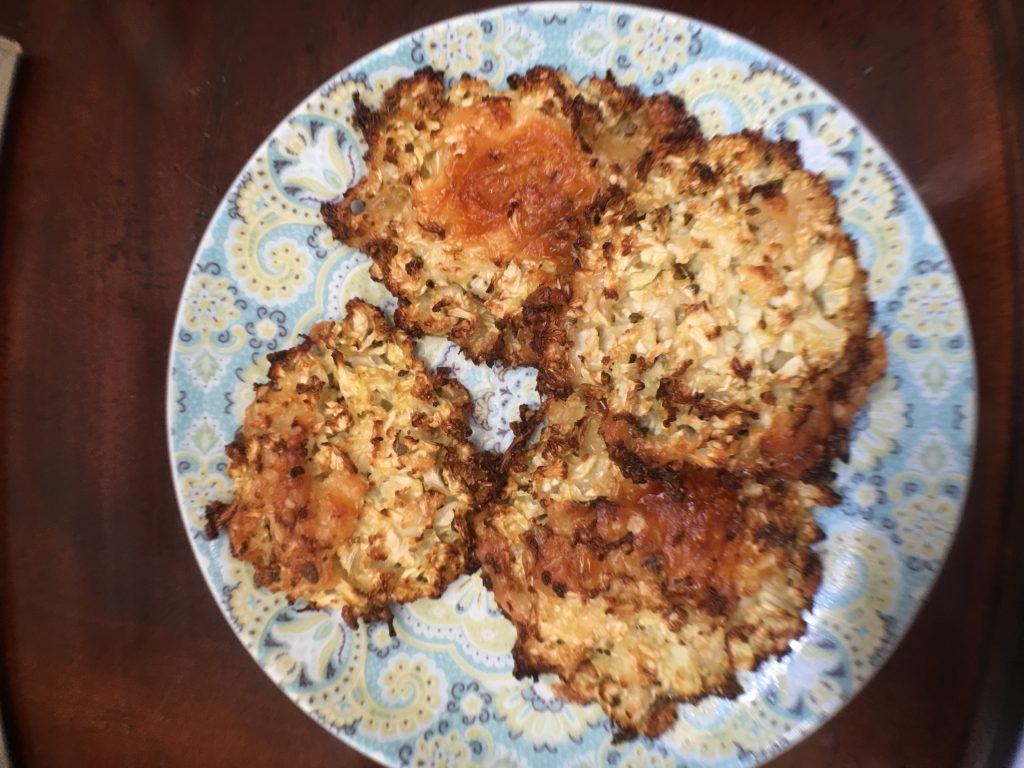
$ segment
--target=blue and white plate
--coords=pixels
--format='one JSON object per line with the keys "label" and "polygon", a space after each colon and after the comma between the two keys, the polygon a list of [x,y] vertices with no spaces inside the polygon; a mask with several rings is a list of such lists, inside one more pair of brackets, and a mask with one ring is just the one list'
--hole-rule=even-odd
{"label": "blue and white plate", "polygon": [[[834,97],[788,63],[743,39],[696,20],[625,5],[556,3],[497,9],[437,24],[405,36],[361,59],[314,91],[278,126],[248,162],[212,217],[186,281],[174,331],[168,380],[167,413],[174,478],[185,527],[209,588],[246,649],[296,704],[337,737],[386,764],[466,766],[749,766],[768,760],[822,724],[860,689],[891,653],[929,590],[954,535],[967,489],[975,430],[975,367],[964,303],[949,257],[921,201],[877,140]],[[317,320],[340,317],[347,299],[356,295],[386,307],[391,297],[369,278],[367,258],[335,242],[318,217],[319,201],[334,199],[363,174],[361,139],[352,124],[352,96],[373,102],[393,82],[428,64],[455,76],[466,71],[502,87],[507,76],[538,64],[566,68],[576,79],[611,70],[621,82],[681,95],[709,135],[749,127],[798,141],[806,166],[827,176],[838,196],[846,229],[856,239],[890,357],[887,373],[858,419],[849,463],[839,468],[840,506],[819,511],[825,577],[808,618],[808,631],[787,656],[740,678],[745,692],[735,700],[712,698],[680,708],[679,722],[659,739],[613,745],[609,722],[596,705],[576,706],[556,699],[547,682],[517,681],[511,675],[514,632],[476,576],[461,578],[439,599],[397,608],[394,638],[382,623],[351,631],[334,611],[296,612],[281,597],[253,586],[251,569],[232,557],[224,537],[210,543],[203,535],[203,506],[229,497],[224,448],[239,425],[254,382],[266,376],[266,353],[289,346]],[[503,446],[520,402],[536,397],[529,371],[502,372],[466,363],[447,342],[427,339],[419,350],[431,364],[451,365],[476,398],[477,437],[485,447]]]}

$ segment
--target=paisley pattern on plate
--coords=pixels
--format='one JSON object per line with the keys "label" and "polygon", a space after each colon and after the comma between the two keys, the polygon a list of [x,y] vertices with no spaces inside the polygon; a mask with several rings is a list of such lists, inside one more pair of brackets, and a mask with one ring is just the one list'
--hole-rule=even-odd
{"label": "paisley pattern on plate", "polygon": [[[866,682],[898,642],[932,583],[956,529],[967,486],[974,439],[976,374],[964,303],[950,261],[924,208],[879,143],[828,93],[777,57],[733,35],[693,20],[627,6],[544,4],[466,16],[413,33],[355,63],[312,94],[274,131],[240,175],[209,224],[186,282],[173,338],[167,402],[172,463],[185,526],[210,589],[244,645],[278,686],[330,732],[391,765],[730,766],[758,764],[785,749],[828,718]],[[870,277],[870,289],[891,356],[887,373],[858,419],[850,462],[838,468],[842,504],[820,512],[824,582],[808,618],[809,630],[788,656],[743,677],[744,693],[735,701],[712,698],[681,708],[679,723],[661,738],[616,745],[599,707],[568,705],[553,696],[548,682],[516,681],[511,675],[512,629],[476,576],[463,577],[439,599],[398,608],[393,638],[382,624],[349,631],[334,611],[302,612],[252,583],[252,571],[232,558],[224,539],[208,542],[201,531],[204,504],[229,494],[224,450],[266,366],[265,354],[292,344],[316,320],[340,316],[347,298],[358,295],[389,310],[394,300],[369,278],[367,258],[334,242],[318,218],[319,201],[336,197],[362,174],[362,148],[350,118],[353,93],[373,102],[395,80],[429,64],[451,73],[472,72],[499,87],[508,75],[539,63],[565,67],[576,78],[611,69],[622,82],[681,94],[709,134],[756,126],[773,136],[797,139],[806,164],[829,178]],[[535,400],[532,372],[493,370],[469,364],[445,341],[425,338],[419,348],[430,364],[451,366],[476,398],[476,439],[488,448],[505,446],[520,403]]]}

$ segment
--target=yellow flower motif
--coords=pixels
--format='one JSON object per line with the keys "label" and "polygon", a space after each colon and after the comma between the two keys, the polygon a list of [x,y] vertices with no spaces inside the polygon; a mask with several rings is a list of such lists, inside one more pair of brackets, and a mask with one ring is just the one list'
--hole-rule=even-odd
{"label": "yellow flower motif", "polygon": [[473,70],[478,67],[482,59],[480,29],[475,23],[450,24],[431,30],[423,41],[422,46],[427,58],[427,62],[434,67],[454,74]]}
{"label": "yellow flower motif", "polygon": [[887,217],[895,202],[895,189],[890,181],[881,174],[874,163],[866,170],[863,162],[853,182],[844,189],[840,196],[840,211],[845,220],[858,228],[856,237],[859,256],[863,263],[867,254],[873,254],[874,258],[869,270],[868,293],[874,296],[882,296],[891,291],[902,276],[907,264],[907,253],[910,243],[904,220],[898,217]]}
{"label": "yellow flower motif", "polygon": [[930,561],[942,557],[945,551],[956,523],[958,515],[957,505],[949,498],[929,494],[915,496],[905,505],[895,510],[894,517],[899,526],[899,533],[903,540],[902,549],[909,554],[926,561]]}
{"label": "yellow flower motif", "polygon": [[445,734],[426,739],[417,743],[415,753],[411,761],[411,765],[417,768],[456,768],[469,765],[471,760],[468,748],[462,741],[457,731],[452,730]]}
{"label": "yellow flower motif", "polygon": [[231,284],[228,279],[205,274],[200,274],[190,281],[188,292],[185,297],[183,309],[183,323],[189,330],[213,332],[223,330],[239,317],[239,312],[234,303],[234,297],[229,289]]}
{"label": "yellow flower motif", "polygon": [[857,506],[864,508],[869,508],[875,505],[877,501],[877,489],[867,483],[860,483],[854,490],[852,497]]}
{"label": "yellow flower motif", "polygon": [[359,721],[362,730],[379,738],[387,739],[410,736],[419,732],[435,719],[444,704],[441,693],[448,685],[443,673],[427,657],[420,655],[413,657],[406,655],[393,656],[378,678],[379,696],[365,682],[365,663],[367,647],[365,629],[347,633],[350,652],[347,670],[342,676],[341,683],[335,686],[337,698],[314,701],[318,712],[325,720],[342,726]]}
{"label": "yellow flower motif", "polygon": [[893,581],[898,566],[893,552],[878,532],[865,525],[854,523],[830,531],[819,551],[823,561],[824,579],[816,601],[816,611],[823,616],[837,618],[831,606],[840,604],[844,613],[852,606],[866,601],[879,610],[887,610],[898,591]]}
{"label": "yellow flower motif", "polygon": [[460,705],[462,710],[467,716],[474,717],[479,715],[483,707],[483,701],[476,693],[471,693],[462,698]]}
{"label": "yellow flower motif", "polygon": [[263,319],[257,323],[254,330],[257,337],[264,340],[270,340],[276,335],[277,327],[274,323],[267,319]]}
{"label": "yellow flower motif", "polygon": [[840,180],[845,179],[851,171],[850,160],[840,154],[850,142],[850,126],[837,127],[838,116],[826,114],[816,121],[810,122],[804,119],[792,119],[787,121],[785,127],[786,138],[798,142],[801,156],[808,168],[831,179]]}
{"label": "yellow flower motif", "polygon": [[674,63],[679,61],[681,53],[685,52],[688,41],[688,36],[684,27],[676,20],[664,17],[660,19],[646,14],[640,16],[633,26],[632,33],[634,39],[640,42],[634,53],[634,58],[646,77],[650,77],[668,68]]}
{"label": "yellow flower motif", "polygon": [[912,277],[909,281],[909,290],[899,316],[901,322],[912,327],[917,334],[922,336],[951,335],[960,331],[963,326],[964,319],[954,281],[949,275],[934,272],[923,276]]}
{"label": "yellow flower motif", "polygon": [[855,470],[868,471],[895,449],[897,440],[902,433],[906,424],[906,403],[893,378],[887,377],[876,385],[867,405],[867,426],[856,439],[851,450],[850,464]]}
{"label": "yellow flower motif", "polygon": [[[731,701],[709,698],[696,703],[681,706],[678,720],[662,737],[662,742],[684,757],[711,764],[715,764],[735,753],[736,746],[744,737],[749,735],[749,721],[741,719],[742,710]],[[758,729],[758,739],[752,744],[744,742],[743,747],[753,752],[761,748],[762,743],[770,744],[777,734],[763,727]]]}
{"label": "yellow flower motif", "polygon": [[515,628],[497,609],[493,596],[483,585],[478,573],[453,582],[441,600],[420,600],[399,608],[403,622],[420,641],[458,652],[452,656],[458,664],[471,673],[473,667],[467,660],[472,659],[475,664],[495,668],[505,664],[515,639]]}
{"label": "yellow flower motif", "polygon": [[639,744],[634,743],[621,752],[620,768],[674,768],[677,764],[674,759],[647,748]]}
{"label": "yellow flower motif", "polygon": [[350,109],[353,102],[353,97],[357,95],[366,103],[372,104],[374,101],[365,85],[361,81],[349,79],[337,83],[325,94],[318,94],[307,105],[310,112],[325,117],[339,118]]}
{"label": "yellow flower motif", "polygon": [[846,147],[850,144],[855,134],[855,124],[850,115],[841,111],[826,113],[821,117],[816,126],[818,137],[828,146],[834,148]]}
{"label": "yellow flower motif", "polygon": [[243,225],[239,230],[237,239],[232,244],[230,254],[232,271],[249,294],[268,302],[276,303],[293,299],[295,294],[308,282],[310,275],[310,256],[295,246],[293,241],[282,238],[268,244],[262,249],[248,226]]}
{"label": "yellow flower motif", "polygon": [[285,132],[284,136],[280,138],[278,148],[285,153],[298,158],[310,146],[310,138],[307,130],[300,124],[296,122],[290,122]]}
{"label": "yellow flower motif", "polygon": [[498,718],[505,721],[510,732],[515,736],[521,736],[534,746],[541,748],[553,748],[570,740],[577,741],[603,717],[600,707],[595,704],[584,706],[566,703],[557,698],[545,682],[532,683],[515,681],[494,692],[494,705]]}
{"label": "yellow flower motif", "polygon": [[[310,225],[320,225],[319,206],[321,201],[333,199],[342,194],[354,180],[353,176],[361,151],[355,143],[355,139],[331,123],[338,118],[329,118],[323,121],[292,120],[282,127],[272,142],[270,154],[259,156],[255,178],[264,190],[267,207],[285,221]],[[284,161],[271,170],[270,158],[276,152]]]}
{"label": "yellow flower motif", "polygon": [[793,86],[776,72],[766,71],[750,77],[747,68],[735,62],[724,59],[714,59],[695,63],[684,70],[678,83],[672,88],[680,90],[687,106],[699,120],[705,133],[710,135],[732,131],[747,126],[765,126],[770,122],[765,114],[770,105],[781,101],[784,94],[792,97]]}
{"label": "yellow flower motif", "polygon": [[251,648],[255,649],[267,626],[279,612],[287,607],[288,603],[283,594],[257,588],[253,582],[253,572],[251,567],[235,558],[228,552],[229,548],[225,542],[225,561],[228,565],[225,575],[225,582],[232,578],[237,579],[237,585],[232,591],[229,601],[229,609],[232,616],[238,624],[243,641]]}
{"label": "yellow flower motif", "polygon": [[385,623],[377,623],[377,624],[369,626],[367,630],[370,636],[370,641],[372,645],[378,648],[385,648],[389,646],[391,638],[388,627]]}
{"label": "yellow flower motif", "polygon": [[412,693],[414,701],[423,701],[428,704],[437,702],[439,694],[439,681],[435,670],[421,659],[411,659],[407,657],[399,657],[385,669],[381,676],[381,685],[383,693],[388,700],[407,700]]}
{"label": "yellow flower motif", "polygon": [[190,426],[186,433],[185,444],[200,456],[209,457],[212,452],[216,451],[219,456],[221,450],[226,441],[224,434],[216,421],[207,414],[203,414]]}
{"label": "yellow flower motif", "polygon": [[241,219],[247,222],[254,222],[258,220],[261,211],[265,206],[262,196],[260,185],[250,178],[242,183],[233,199],[234,205]]}

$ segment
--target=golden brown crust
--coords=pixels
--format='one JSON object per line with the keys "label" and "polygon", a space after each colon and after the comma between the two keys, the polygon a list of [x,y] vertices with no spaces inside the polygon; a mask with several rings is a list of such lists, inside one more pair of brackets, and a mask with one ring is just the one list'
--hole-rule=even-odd
{"label": "golden brown crust", "polygon": [[[425,70],[393,86],[376,110],[356,101],[356,123],[368,142],[367,176],[322,214],[335,236],[372,257],[372,275],[398,297],[397,324],[410,332],[447,336],[476,361],[537,365],[543,405],[525,414],[500,469],[508,475],[502,496],[469,522],[483,579],[518,630],[512,654],[516,676],[557,673],[556,693],[569,701],[598,701],[619,729],[616,739],[663,733],[676,719],[676,703],[740,692],[735,674],[785,650],[804,629],[803,616],[820,581],[820,563],[810,546],[821,537],[810,510],[838,501],[828,485],[833,458],[845,458],[848,429],[886,363],[883,340],[869,331],[872,311],[853,243],[841,230],[837,207],[825,179],[804,170],[795,144],[749,131],[706,139],[678,98],[619,86],[610,75],[577,85],[562,72],[542,67],[509,78],[509,91],[496,92],[468,75],[446,90],[441,74]],[[212,524],[224,517],[226,509],[210,507]]]}
{"label": "golden brown crust", "polygon": [[610,184],[628,189],[644,181],[651,167],[665,155],[680,152],[703,141],[698,121],[688,113],[681,98],[664,92],[648,96],[642,95],[636,86],[619,86],[609,71],[604,78],[592,77],[573,101],[573,117],[582,139],[608,170]]}
{"label": "golden brown crust", "polygon": [[377,111],[356,100],[355,121],[367,141],[366,176],[338,202],[322,205],[322,216],[336,238],[365,252],[374,262],[371,273],[400,300],[395,323],[411,332],[445,336],[458,344],[472,361],[518,365],[535,363],[534,345],[525,342],[524,308],[534,295],[557,283],[573,269],[573,255],[592,208],[611,187],[633,184],[651,153],[699,139],[699,130],[678,99],[663,95],[646,99],[634,88],[619,88],[612,79],[595,79],[579,88],[565,73],[540,66],[509,78],[510,89],[493,92],[486,83],[465,75],[446,91],[441,74],[425,69],[389,89]]}
{"label": "golden brown crust", "polygon": [[717,470],[697,470],[652,483],[632,483],[610,458],[600,435],[600,416],[595,405],[575,395],[564,401],[546,401],[538,415],[546,420],[536,443],[518,443],[507,460],[510,471],[504,497],[473,521],[475,548],[485,582],[517,629],[513,669],[518,676],[555,672],[562,680],[555,690],[570,701],[598,701],[625,737],[659,735],[675,721],[675,704],[711,694],[738,694],[735,671],[753,668],[769,655],[787,652],[789,642],[805,630],[801,612],[809,607],[820,577],[820,566],[810,546],[821,536],[811,517],[811,506],[832,500],[816,486],[784,482],[744,480]]}
{"label": "golden brown crust", "polygon": [[824,179],[803,171],[794,143],[769,141],[758,133],[747,132],[687,144],[681,151],[667,153],[651,165],[642,184],[610,201],[592,229],[565,299],[541,316],[532,337],[540,350],[540,390],[561,398],[583,384],[603,388],[607,410],[602,432],[619,464],[636,478],[698,466],[750,473],[771,469],[795,479],[815,479],[841,451],[853,417],[884,368],[884,346],[869,331],[871,309],[853,244],[840,228],[836,204]]}
{"label": "golden brown crust", "polygon": [[226,528],[234,555],[253,565],[256,583],[319,606],[338,605],[347,623],[390,619],[389,603],[440,595],[450,582],[469,568],[467,516],[490,496],[498,468],[495,456],[477,453],[469,441],[471,400],[464,387],[441,371],[431,374],[415,356],[412,342],[402,331],[392,330],[379,310],[359,300],[352,300],[342,323],[316,323],[303,343],[270,356],[269,382],[257,386],[255,401],[247,408],[244,425],[227,449],[234,494],[231,503],[212,503],[207,512],[208,534]]}

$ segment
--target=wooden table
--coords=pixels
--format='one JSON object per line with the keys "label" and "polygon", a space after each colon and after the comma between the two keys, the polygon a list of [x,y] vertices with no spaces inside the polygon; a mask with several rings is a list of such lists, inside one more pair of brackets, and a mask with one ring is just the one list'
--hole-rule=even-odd
{"label": "wooden table", "polygon": [[[231,178],[270,129],[313,87],[362,54],[420,25],[471,9],[469,2],[302,2],[285,15],[285,3],[179,4],[5,0],[0,5],[0,32],[26,48],[0,163],[0,483],[0,644],[2,703],[16,765],[370,765],[314,723],[280,693],[244,652],[208,594],[183,532],[169,476],[163,406],[168,344],[175,307],[197,240]],[[835,720],[776,762],[780,766],[947,766],[1007,753],[1020,715],[1021,665],[1017,663],[1022,582],[1021,524],[1011,512],[1023,502],[1019,448],[1022,412],[1011,396],[1020,385],[1021,228],[1021,8],[1006,0],[987,6],[965,0],[795,0],[787,4],[693,0],[673,9],[722,25],[781,54],[829,88],[876,132],[920,191],[948,245],[968,299],[978,357],[981,407],[976,469],[962,528],[933,594],[888,665]]]}

